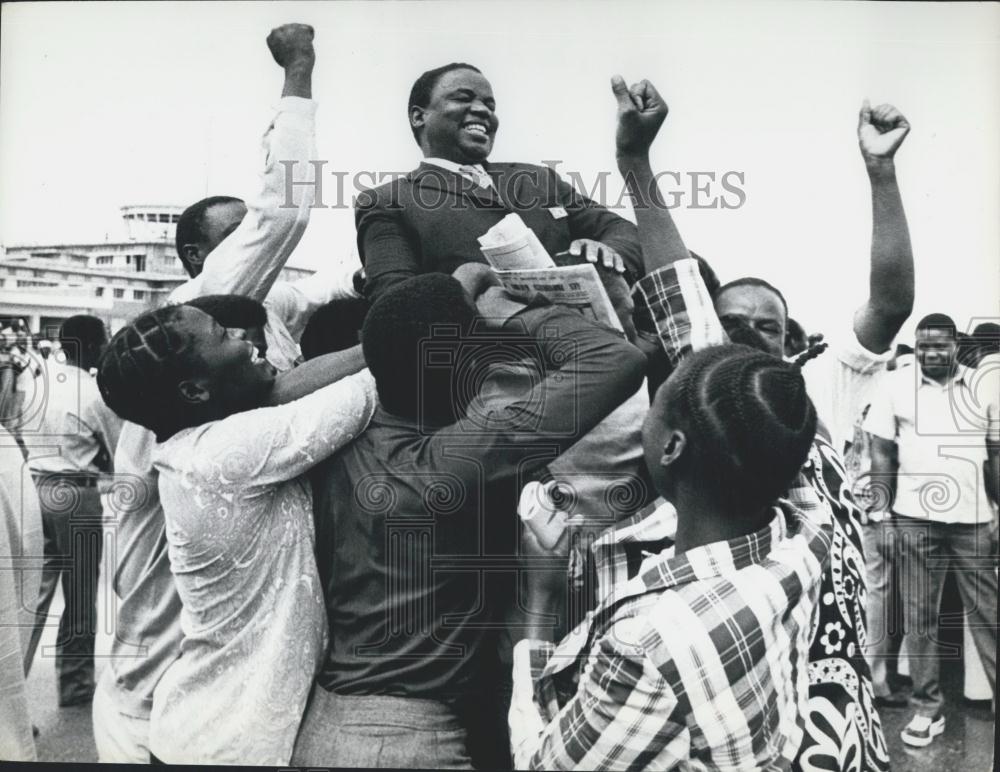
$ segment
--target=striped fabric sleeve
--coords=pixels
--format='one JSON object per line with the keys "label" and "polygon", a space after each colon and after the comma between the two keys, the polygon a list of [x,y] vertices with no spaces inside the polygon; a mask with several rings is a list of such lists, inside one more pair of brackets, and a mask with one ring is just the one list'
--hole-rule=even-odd
{"label": "striped fabric sleeve", "polygon": [[661,344],[672,364],[676,365],[687,353],[727,342],[726,337],[695,259],[687,258],[656,270],[643,277],[636,286],[642,302],[637,304],[652,320]]}

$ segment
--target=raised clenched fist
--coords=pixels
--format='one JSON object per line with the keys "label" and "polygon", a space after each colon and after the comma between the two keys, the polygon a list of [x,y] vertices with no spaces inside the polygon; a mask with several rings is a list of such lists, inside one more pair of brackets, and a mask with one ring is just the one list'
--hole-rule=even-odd
{"label": "raised clenched fist", "polygon": [[316,58],[313,46],[314,31],[311,25],[292,23],[283,25],[272,30],[267,38],[267,45],[278,65],[285,69],[294,64],[312,64]]}
{"label": "raised clenched fist", "polygon": [[642,80],[629,88],[620,76],[613,76],[612,81],[612,89],[618,104],[618,110],[616,136],[616,152],[619,156],[643,154],[647,153],[668,113],[668,107],[653,85],[648,80]]}
{"label": "raised clenched fist", "polygon": [[866,98],[859,113],[858,136],[860,149],[866,160],[888,160],[892,158],[910,130],[910,125],[903,115],[893,105],[885,104],[872,108]]}

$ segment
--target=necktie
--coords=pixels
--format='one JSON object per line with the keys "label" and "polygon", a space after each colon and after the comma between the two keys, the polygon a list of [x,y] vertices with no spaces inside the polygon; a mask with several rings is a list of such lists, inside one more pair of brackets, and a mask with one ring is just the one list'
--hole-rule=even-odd
{"label": "necktie", "polygon": [[486,188],[492,188],[492,182],[488,174],[484,171],[474,166],[466,165],[462,165],[458,168],[462,174],[476,183],[479,187]]}

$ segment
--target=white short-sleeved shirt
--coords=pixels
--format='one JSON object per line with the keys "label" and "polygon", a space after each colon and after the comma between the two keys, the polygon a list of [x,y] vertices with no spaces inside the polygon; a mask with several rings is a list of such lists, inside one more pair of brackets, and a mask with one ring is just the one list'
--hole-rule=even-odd
{"label": "white short-sleeved shirt", "polygon": [[892,354],[891,350],[878,354],[870,351],[861,344],[854,332],[850,331],[846,336],[831,339],[829,348],[817,358],[805,364],[803,368],[803,376],[806,381],[808,393],[816,408],[818,417],[830,432],[833,447],[842,454],[846,444],[853,441],[856,427],[861,421],[865,409],[870,403],[879,375],[884,372]]}
{"label": "white short-sleeved shirt", "polygon": [[26,442],[30,468],[33,472],[74,474],[82,472],[96,474],[110,470],[122,423],[121,419],[108,408],[101,397],[95,378],[87,371],[70,364],[61,364],[53,360],[47,364],[45,405],[36,435]]}
{"label": "white short-sleeved shirt", "polygon": [[898,449],[897,489],[893,511],[904,516],[946,523],[986,523],[993,516],[983,479],[983,462],[987,459],[986,438],[1000,439],[998,415],[998,393],[994,374],[960,366],[954,377],[943,385],[927,378],[916,365],[888,374],[873,401],[864,425],[865,430],[878,437],[895,442]]}

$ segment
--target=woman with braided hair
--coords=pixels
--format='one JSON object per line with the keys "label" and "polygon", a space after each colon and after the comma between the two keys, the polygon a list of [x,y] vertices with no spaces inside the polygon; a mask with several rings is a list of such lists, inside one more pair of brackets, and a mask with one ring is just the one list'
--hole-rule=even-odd
{"label": "woman with braided hair", "polygon": [[168,666],[154,692],[150,728],[150,756],[171,763],[287,764],[312,682],[327,643],[327,620],[315,560],[311,490],[304,472],[348,443],[366,428],[375,407],[374,382],[358,356],[331,353],[278,376],[241,329],[228,328],[194,305],[176,305],[143,314],[115,335],[101,359],[97,383],[107,404],[123,418],[152,430],[158,442],[152,453],[164,515],[171,569],[183,607],[181,656]]}
{"label": "woman with braided hair", "polygon": [[[644,443],[648,468],[660,493],[673,502],[680,480],[694,487],[697,500],[707,503],[714,514],[704,518],[705,522],[727,523],[729,512],[739,512],[741,522],[730,525],[737,531],[748,526],[747,518],[769,517],[770,505],[786,491],[804,462],[815,435],[816,413],[806,393],[800,369],[742,345],[707,348],[703,355],[685,362],[659,393],[646,420]],[[678,524],[678,549],[684,549],[684,541]],[[653,464],[660,443],[663,457]],[[717,462],[724,457],[729,463]]]}
{"label": "woman with braided hair", "polygon": [[[793,502],[801,495],[817,496],[833,511],[836,533],[830,566],[823,579],[821,608],[809,654],[810,698],[803,739],[792,769],[879,772],[889,769],[889,757],[876,705],[877,685],[865,657],[867,593],[861,515],[854,501],[842,456],[847,442],[852,439],[879,374],[891,356],[890,345],[913,309],[915,264],[893,158],[911,128],[904,116],[890,104],[871,107],[866,99],[858,115],[857,140],[871,192],[872,222],[867,297],[841,335],[833,331],[831,351],[804,370],[820,423],[808,461],[787,495]],[[725,284],[709,293],[661,195],[648,152],[669,111],[662,97],[647,80],[629,86],[617,75],[611,83],[617,104],[616,156],[634,205],[646,273],[635,289],[644,299],[636,308],[649,308],[663,350],[673,365],[691,352],[727,341],[748,325],[762,351],[782,359],[789,307],[781,291],[761,278],[748,277]]]}
{"label": "woman with braided hair", "polygon": [[815,497],[802,499],[798,506],[780,498],[800,473],[816,434],[816,414],[798,367],[739,344],[709,348],[686,358],[659,390],[643,426],[644,457],[658,492],[677,509],[676,541],[668,547],[671,523],[662,510],[621,522],[604,533],[594,545],[599,604],[573,633],[554,646],[550,619],[560,619],[566,579],[560,571],[538,571],[538,558],[550,555],[525,528],[522,551],[529,559],[526,634],[514,649],[514,695],[509,719],[516,769],[666,769],[671,768],[742,769],[787,768],[798,752],[808,703],[808,649],[822,575],[828,563],[833,531],[831,513]]}

